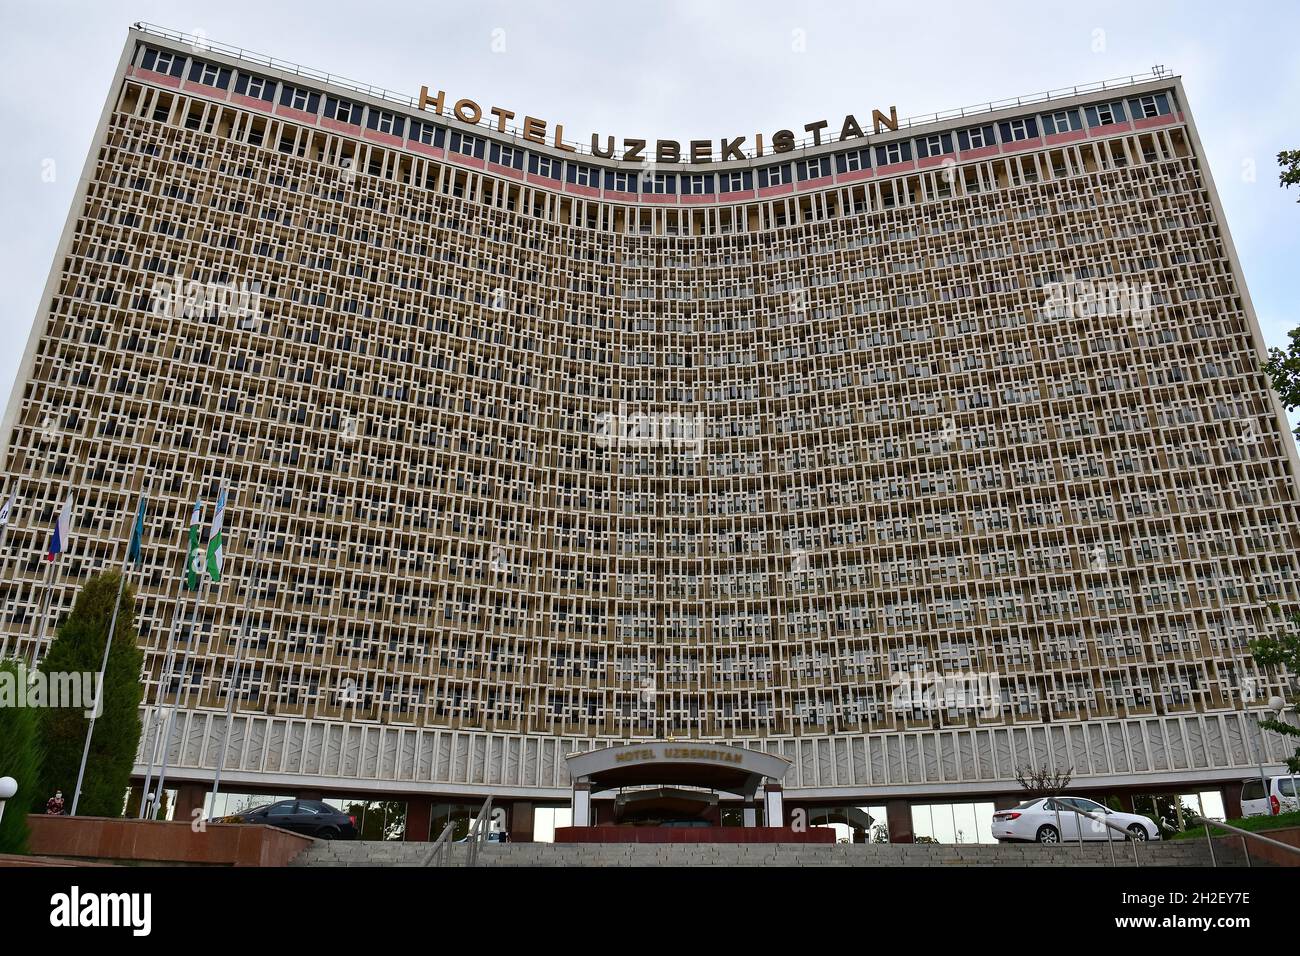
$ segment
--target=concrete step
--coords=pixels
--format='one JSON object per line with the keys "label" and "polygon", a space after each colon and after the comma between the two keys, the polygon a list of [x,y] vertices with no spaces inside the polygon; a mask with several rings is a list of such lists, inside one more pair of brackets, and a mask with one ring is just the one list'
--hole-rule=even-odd
{"label": "concrete step", "polygon": [[[898,844],[823,845],[785,844],[490,844],[480,848],[479,866],[611,866],[630,867],[653,866],[908,866],[1112,866],[1133,866],[1133,844],[1088,843],[1051,846],[1031,844],[980,845]],[[297,866],[422,866],[430,854],[430,843],[318,841],[292,863]],[[1138,857],[1142,866],[1209,866],[1209,851],[1202,841],[1160,841],[1138,845]],[[1219,865],[1240,865],[1245,861],[1229,849],[1219,851]],[[468,849],[464,844],[451,847],[452,865],[465,865]]]}

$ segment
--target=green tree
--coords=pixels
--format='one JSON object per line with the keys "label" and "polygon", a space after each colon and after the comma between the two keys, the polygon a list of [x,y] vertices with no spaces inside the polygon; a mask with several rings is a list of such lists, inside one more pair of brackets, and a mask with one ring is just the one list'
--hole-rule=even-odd
{"label": "green tree", "polygon": [[23,853],[27,851],[28,828],[26,820],[26,810],[41,799],[41,756],[37,708],[15,706],[18,681],[25,678],[26,672],[19,670],[18,660],[0,660],[0,776],[14,777],[19,790],[7,804],[3,818],[0,822],[0,853]]}
{"label": "green tree", "polygon": [[[1256,663],[1270,673],[1282,667],[1292,674],[1300,674],[1300,615],[1293,614],[1286,619],[1290,627],[1278,636],[1268,636],[1252,640],[1249,644],[1250,652]],[[1274,717],[1258,721],[1261,727],[1289,737],[1300,737],[1300,730]],[[1300,772],[1300,747],[1297,747],[1296,754],[1286,760],[1289,771],[1294,774]]]}
{"label": "green tree", "polygon": [[[1280,185],[1284,188],[1288,188],[1293,185],[1300,185],[1300,150],[1284,150],[1279,152],[1277,158],[1280,169],[1279,177]],[[1296,202],[1300,202],[1299,197]]]}
{"label": "green tree", "polygon": [[[1288,333],[1290,341],[1286,348],[1270,348],[1268,361],[1264,364],[1264,370],[1287,411],[1293,411],[1300,406],[1300,327]],[[1285,150],[1278,153],[1277,157],[1280,169],[1279,178],[1280,185],[1284,188],[1300,184],[1300,150]],[[1292,431],[1300,440],[1300,426]]]}
{"label": "green tree", "polygon": [[[143,691],[140,679],[143,657],[137,645],[134,590],[129,585],[125,588],[100,695],[104,703],[96,722],[78,809],[79,815],[120,817],[141,735],[139,708]],[[118,572],[105,572],[91,578],[82,588],[71,614],[60,624],[57,635],[39,668],[43,673],[97,673],[102,661],[105,641],[120,580]],[[87,729],[87,707],[45,708],[41,715],[41,738],[45,753],[42,769],[43,788],[51,793],[62,789],[70,811]]]}

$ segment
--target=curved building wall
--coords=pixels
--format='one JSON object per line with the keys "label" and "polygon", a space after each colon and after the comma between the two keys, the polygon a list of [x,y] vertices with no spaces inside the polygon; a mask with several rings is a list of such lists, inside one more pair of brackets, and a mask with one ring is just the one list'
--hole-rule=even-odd
{"label": "curved building wall", "polygon": [[[1270,604],[1295,605],[1296,456],[1258,364],[1261,340],[1178,80],[1168,78],[742,162],[643,169],[557,150],[133,31],[8,411],[3,459],[19,501],[1,553],[5,649],[27,655],[72,603],[83,576],[120,561],[137,493],[149,486],[145,563],[137,578],[147,700],[179,706],[170,762],[181,779],[209,779],[224,735],[237,641],[249,633],[226,764],[233,784],[556,796],[565,788],[563,753],[636,737],[708,738],[768,749],[796,762],[789,787],[824,797],[1005,790],[1018,766],[1053,764],[1111,783],[1236,778],[1255,761],[1244,703],[1281,689],[1250,662],[1246,642],[1274,626]],[[189,510],[202,498],[207,522],[219,487],[229,488],[226,577],[195,602],[179,588]],[[52,516],[71,491],[75,504],[71,551],[48,569],[41,560]],[[159,725],[147,710],[142,768]]]}

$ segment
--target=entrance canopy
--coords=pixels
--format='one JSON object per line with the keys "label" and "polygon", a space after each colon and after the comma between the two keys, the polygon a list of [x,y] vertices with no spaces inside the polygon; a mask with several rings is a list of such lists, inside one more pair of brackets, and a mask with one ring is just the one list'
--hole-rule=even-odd
{"label": "entrance canopy", "polygon": [[761,786],[778,789],[791,764],[783,758],[749,749],[695,741],[656,741],[616,746],[566,755],[566,766],[575,786],[597,792],[628,787],[663,785],[689,786],[753,797]]}

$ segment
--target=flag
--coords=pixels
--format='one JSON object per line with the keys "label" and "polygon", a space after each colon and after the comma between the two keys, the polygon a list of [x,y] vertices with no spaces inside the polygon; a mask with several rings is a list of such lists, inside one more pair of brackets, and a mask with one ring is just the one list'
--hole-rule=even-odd
{"label": "flag", "polygon": [[142,544],[146,499],[142,493],[139,501],[138,508],[129,543],[127,559],[136,563],[137,567],[142,563]]}
{"label": "flag", "polygon": [[199,575],[203,569],[203,556],[200,546],[200,535],[199,526],[201,522],[202,508],[201,500],[196,500],[191,518],[189,538],[189,546],[187,554],[184,586],[185,590],[197,590],[199,583]]}
{"label": "flag", "polygon": [[5,527],[8,523],[12,508],[16,498],[16,487],[11,493],[7,501],[0,508],[0,528]]}
{"label": "flag", "polygon": [[47,561],[53,561],[56,556],[66,550],[69,541],[71,517],[74,495],[70,492],[66,501],[56,520],[52,533],[47,553]]}
{"label": "flag", "polygon": [[223,488],[219,494],[207,548],[207,569],[212,582],[219,582],[224,558],[222,538],[222,528],[227,498],[227,491]]}

